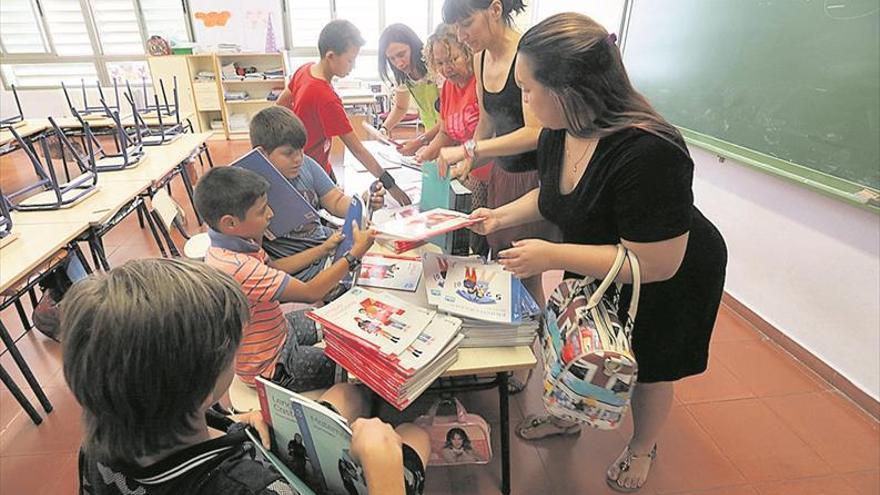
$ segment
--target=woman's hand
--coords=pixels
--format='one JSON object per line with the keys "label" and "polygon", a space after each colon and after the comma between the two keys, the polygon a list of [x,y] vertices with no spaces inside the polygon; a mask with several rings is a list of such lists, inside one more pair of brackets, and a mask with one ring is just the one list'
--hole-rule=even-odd
{"label": "woman's hand", "polygon": [[424,146],[417,151],[415,155],[415,160],[420,163],[436,159],[438,155],[436,151],[432,151],[429,146]]}
{"label": "woman's hand", "polygon": [[228,416],[233,421],[243,423],[254,428],[259,435],[261,443],[267,450],[271,448],[271,438],[268,425],[265,423],[259,410],[256,410],[245,413]]}
{"label": "woman's hand", "polygon": [[417,152],[424,144],[421,139],[417,138],[403,142],[397,149],[399,153],[405,156],[411,156]]}
{"label": "woman's hand", "polygon": [[479,220],[479,222],[470,226],[470,230],[480,235],[487,235],[501,229],[501,224],[497,210],[485,208],[478,208],[469,215],[469,218]]}
{"label": "woman's hand", "polygon": [[437,158],[438,167],[438,171],[441,177],[446,177],[448,173],[451,178],[463,179],[467,177],[472,167],[473,159],[467,156],[464,150],[463,146],[454,146],[452,147],[445,147],[441,149]]}
{"label": "woman's hand", "polygon": [[553,269],[553,250],[554,244],[540,239],[527,239],[513,242],[513,247],[499,252],[499,263],[504,266],[505,270],[512,272],[515,276],[522,279],[531,277]]}

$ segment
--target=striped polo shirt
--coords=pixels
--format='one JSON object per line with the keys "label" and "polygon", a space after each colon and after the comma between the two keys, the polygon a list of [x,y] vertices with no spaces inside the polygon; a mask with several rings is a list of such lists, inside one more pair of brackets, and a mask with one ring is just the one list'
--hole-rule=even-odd
{"label": "striped polo shirt", "polygon": [[288,330],[278,299],[290,281],[290,275],[267,265],[268,257],[266,253],[258,244],[246,239],[209,230],[211,245],[205,256],[205,263],[228,274],[241,284],[242,289],[248,300],[250,312],[250,320],[244,330],[242,342],[236,355],[235,372],[246,384],[253,386],[256,376],[272,377],[277,357],[285,342]]}

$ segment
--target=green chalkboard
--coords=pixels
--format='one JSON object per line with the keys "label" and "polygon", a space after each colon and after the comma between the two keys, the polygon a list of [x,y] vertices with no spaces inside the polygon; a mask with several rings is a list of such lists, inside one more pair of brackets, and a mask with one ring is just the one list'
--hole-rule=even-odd
{"label": "green chalkboard", "polygon": [[661,114],[681,128],[689,142],[854,202],[861,203],[853,194],[864,189],[880,190],[880,0],[631,0],[625,22],[624,59],[634,86],[648,97]]}

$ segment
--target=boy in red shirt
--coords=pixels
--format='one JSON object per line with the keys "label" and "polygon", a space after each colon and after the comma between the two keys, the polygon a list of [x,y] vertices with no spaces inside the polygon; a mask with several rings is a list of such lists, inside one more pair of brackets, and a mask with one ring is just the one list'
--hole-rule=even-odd
{"label": "boy in red shirt", "polygon": [[335,179],[329,159],[332,137],[339,136],[345,145],[370,173],[377,177],[393,198],[402,205],[411,204],[410,199],[396,184],[393,178],[364,147],[354,132],[343,107],[342,101],[331,85],[332,77],[345,77],[351,72],[360,49],[365,43],[358,30],[350,21],[334,20],[325,26],[320,33],[318,45],[320,57],[320,62],[305,64],[296,71],[286,88],[278,98],[277,104],[290,108],[302,121],[306,129],[308,137],[304,151],[321,165],[331,178]]}

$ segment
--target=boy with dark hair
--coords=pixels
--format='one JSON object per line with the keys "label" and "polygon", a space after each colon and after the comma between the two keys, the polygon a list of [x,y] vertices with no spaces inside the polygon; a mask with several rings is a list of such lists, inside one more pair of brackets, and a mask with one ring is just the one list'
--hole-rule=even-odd
{"label": "boy with dark hair", "polygon": [[402,205],[410,204],[410,199],[396,184],[393,177],[385,171],[364,146],[353,130],[343,107],[342,101],[331,84],[333,77],[344,77],[351,72],[360,49],[365,43],[358,29],[351,22],[343,20],[333,20],[321,30],[318,43],[320,62],[304,64],[294,74],[287,87],[278,98],[277,105],[289,108],[302,120],[307,131],[307,142],[305,146],[305,153],[315,159],[331,178],[335,179],[329,159],[332,137],[338,136],[358,160],[365,166],[368,171],[378,178],[396,201]]}
{"label": "boy with dark hair", "polygon": [[[232,364],[248,317],[247,301],[234,279],[201,263],[166,259],[133,260],[106,273],[97,274],[73,286],[62,303],[63,371],[69,386],[83,410],[84,438],[79,460],[80,493],[87,495],[229,495],[233,494],[292,495],[297,492],[257,452],[243,430],[254,426],[266,448],[270,445],[270,434],[258,411],[226,418],[210,408],[228,390],[233,374]],[[412,425],[401,425],[396,432],[377,419],[354,421],[351,453],[365,468],[369,493],[377,494],[410,492],[406,477],[424,478],[424,463],[430,450],[427,434]],[[366,410],[367,404],[356,385],[336,385],[318,399],[351,421]],[[213,435],[208,426],[226,430],[226,435]]]}
{"label": "boy with dark hair", "polygon": [[[249,130],[252,145],[263,152],[274,166],[315,210],[324,209],[336,217],[345,218],[352,199],[335,185],[325,172],[311,157],[304,155],[303,150],[306,140],[306,132],[299,118],[289,108],[274,106],[263,109],[252,118]],[[296,230],[276,238],[263,240],[263,247],[272,259],[294,256],[305,268],[293,274],[298,280],[309,281],[320,272],[326,263],[327,258],[333,255],[342,236],[321,223],[318,218]],[[384,202],[385,189],[377,183],[375,188],[365,195],[364,201],[369,201],[373,209],[381,208]]]}
{"label": "boy with dark hair", "polygon": [[273,213],[267,202],[268,182],[256,173],[237,167],[220,167],[209,170],[199,181],[193,194],[196,209],[211,229],[207,232],[212,243],[205,256],[206,263],[230,275],[240,284],[248,299],[252,319],[245,329],[244,337],[234,370],[244,383],[253,386],[256,376],[262,375],[291,390],[299,392],[329,387],[334,383],[336,365],[325,356],[323,350],[313,346],[320,338],[315,324],[305,316],[305,310],[283,313],[279,304],[287,302],[312,302],[324,298],[349,271],[359,267],[360,260],[373,243],[373,232],[356,226],[353,230],[353,247],[339,260],[306,283],[289,276],[303,269],[301,257],[293,256],[270,261],[260,244]]}

